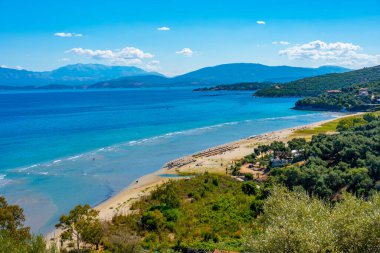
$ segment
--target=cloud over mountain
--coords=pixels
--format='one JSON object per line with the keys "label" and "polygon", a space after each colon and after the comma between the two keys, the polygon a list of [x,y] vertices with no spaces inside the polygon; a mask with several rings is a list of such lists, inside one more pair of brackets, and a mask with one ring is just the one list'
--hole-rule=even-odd
{"label": "cloud over mountain", "polygon": [[329,43],[319,40],[318,40],[307,43],[293,46],[283,50],[279,50],[279,55],[283,55],[287,56],[290,60],[300,59],[305,60],[320,61],[324,62],[328,64],[336,64],[344,66],[364,66],[378,63],[380,57],[377,55],[373,55],[361,53],[363,49],[358,45],[352,44],[354,43],[340,42]]}
{"label": "cloud over mountain", "polygon": [[73,48],[65,52],[89,57],[96,60],[107,60],[111,62],[109,63],[115,64],[132,65],[136,65],[141,64],[143,59],[147,59],[155,57],[152,53],[147,53],[137,48],[133,47],[125,47],[125,48],[114,50],[96,50],[81,48]]}

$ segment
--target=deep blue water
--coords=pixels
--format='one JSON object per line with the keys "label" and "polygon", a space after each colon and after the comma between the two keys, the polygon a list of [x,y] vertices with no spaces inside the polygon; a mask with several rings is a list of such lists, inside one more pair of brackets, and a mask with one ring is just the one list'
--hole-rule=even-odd
{"label": "deep blue water", "polygon": [[332,118],[335,114],[290,110],[297,98],[256,98],[251,96],[251,92],[192,92],[190,88],[138,89],[103,91],[88,91],[0,93],[0,193],[6,196],[11,203],[17,203],[24,208],[33,230],[45,233],[52,229],[60,214],[66,212],[79,203],[97,204],[116,193],[139,177],[157,170],[166,162],[175,158],[230,141],[257,134]]}

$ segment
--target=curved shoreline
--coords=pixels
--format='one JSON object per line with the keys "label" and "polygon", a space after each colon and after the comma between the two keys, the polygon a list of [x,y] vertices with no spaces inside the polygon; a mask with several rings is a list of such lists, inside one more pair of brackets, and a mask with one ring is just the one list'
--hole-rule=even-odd
{"label": "curved shoreline", "polygon": [[[95,207],[99,211],[100,219],[110,220],[114,214],[128,214],[127,209],[134,200],[146,195],[157,186],[174,178],[165,177],[161,177],[160,174],[198,173],[209,171],[215,173],[224,173],[225,166],[220,166],[223,168],[218,168],[209,164],[202,166],[198,166],[196,165],[203,161],[217,159],[222,159],[223,161],[240,159],[251,152],[253,147],[259,143],[261,144],[271,142],[275,140],[280,140],[285,141],[297,130],[317,127],[325,123],[333,121],[337,119],[359,114],[362,113],[343,115],[339,117],[305,125],[283,129],[254,136],[247,137],[239,140],[227,143],[188,155],[179,158],[173,161],[181,159],[193,159],[195,155],[199,157],[194,161],[188,164],[170,169],[166,167],[161,168],[153,173],[145,175],[141,177],[118,193]],[[207,157],[200,155],[204,152],[226,146],[237,146],[234,149],[218,154],[211,155]]]}
{"label": "curved shoreline", "polygon": [[[344,115],[331,119],[321,121],[305,125],[283,129],[254,136],[250,136],[239,140],[227,143],[188,155],[179,158],[174,161],[183,160],[191,160],[191,162],[171,167],[173,168],[164,167],[152,173],[143,176],[139,178],[133,183],[129,185],[115,195],[96,206],[94,208],[99,211],[99,216],[101,220],[111,220],[114,215],[126,215],[131,212],[130,208],[133,202],[144,196],[146,196],[153,190],[167,181],[181,178],[163,177],[159,174],[171,174],[175,175],[181,173],[202,173],[207,172],[225,174],[225,170],[231,162],[242,158],[251,153],[253,148],[260,144],[266,144],[275,141],[286,141],[290,139],[292,134],[297,130],[314,128],[331,121],[350,116],[362,114],[362,113]],[[59,242],[59,230],[54,230],[46,235],[47,239],[52,241]],[[169,161],[168,164],[173,161]]]}

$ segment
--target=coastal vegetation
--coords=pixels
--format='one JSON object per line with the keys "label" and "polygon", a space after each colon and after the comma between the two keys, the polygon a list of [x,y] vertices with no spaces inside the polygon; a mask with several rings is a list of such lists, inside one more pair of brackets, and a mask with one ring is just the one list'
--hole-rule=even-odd
{"label": "coastal vegetation", "polygon": [[317,96],[324,92],[328,90],[335,90],[345,88],[354,85],[359,85],[367,83],[374,81],[380,80],[380,66],[375,66],[373,67],[365,68],[358,70],[342,73],[329,74],[306,78],[282,84],[276,84],[268,88],[261,89],[255,93],[255,96],[268,97],[296,97]]}
{"label": "coastal vegetation", "polygon": [[308,97],[300,100],[296,102],[295,109],[308,109],[317,110],[340,111],[365,111],[378,110],[380,107],[380,80],[360,85],[355,85],[340,89],[341,90],[332,90],[325,92],[320,95],[316,97]]}
{"label": "coastal vegetation", "polygon": [[284,83],[268,82],[241,83],[213,86],[215,87],[199,88],[194,91],[206,91],[229,90],[258,90],[254,95],[260,97],[300,97],[317,96],[329,90],[343,90],[347,92],[353,91],[357,88],[367,87],[371,89],[378,87],[380,76],[380,65],[342,73],[333,73],[304,78]]}
{"label": "coastal vegetation", "polygon": [[253,91],[261,89],[273,85],[273,83],[269,82],[251,82],[247,83],[240,83],[224,85],[219,85],[212,87],[207,87],[194,89],[194,91],[217,91],[228,90],[232,91],[236,90],[247,91]]}
{"label": "coastal vegetation", "polygon": [[341,73],[329,74],[313,77],[306,78],[282,84],[278,83],[241,83],[196,89],[193,91],[208,91],[231,90],[255,90],[254,95],[260,97],[306,97],[296,102],[294,109],[305,110],[343,111],[370,111],[379,110],[380,106],[380,65],[374,67],[366,68],[349,72]]}
{"label": "coastal vegetation", "polygon": [[256,224],[258,224],[259,230],[246,231],[243,237],[244,245],[244,252],[267,253],[278,252],[306,252],[310,253],[325,252],[334,252],[338,253],[349,252],[380,252],[380,246],[379,242],[380,234],[380,194],[376,193],[368,200],[357,198],[349,194],[345,194],[342,200],[333,204],[333,205],[318,198],[307,194],[301,189],[296,189],[292,191],[282,187],[275,187],[265,202],[263,208],[263,215],[257,219]]}
{"label": "coastal vegetation", "polygon": [[215,175],[206,173],[187,180],[172,181],[160,187],[149,196],[142,199],[132,205],[133,214],[126,216],[117,216],[106,225],[109,232],[104,239],[105,246],[112,251],[121,246],[116,243],[119,233],[128,234],[139,237],[139,246],[148,251],[164,251],[170,249],[178,251],[194,249],[213,250],[219,248],[227,250],[242,250],[242,234],[245,229],[250,227],[254,219],[260,211],[258,208],[253,208],[254,203],[260,202],[265,196],[263,189],[253,182],[244,185],[228,176]]}
{"label": "coastal vegetation", "polygon": [[[347,117],[327,123],[307,133],[302,129],[295,132],[296,137],[286,142],[277,141],[256,146],[251,154],[232,164],[226,175],[219,175],[208,173],[198,174],[186,179],[168,181],[132,203],[129,213],[115,215],[110,221],[101,221],[96,210],[87,205],[78,205],[66,215],[62,215],[56,227],[61,229],[62,252],[211,252],[217,249],[238,252],[379,252],[380,224],[380,145],[380,118],[378,112]],[[46,249],[47,244],[41,236],[33,236],[23,224],[25,219],[21,208],[7,204],[6,199],[0,198],[0,244],[6,245],[8,252],[57,252],[56,248]],[[248,164],[257,165],[264,168],[266,177],[257,178],[251,174],[241,175],[240,168]],[[310,135],[312,138],[303,138],[296,134]]]}
{"label": "coastal vegetation", "polygon": [[83,206],[78,205],[70,211],[68,215],[61,215],[59,222],[56,226],[56,228],[61,229],[61,245],[66,242],[69,242],[69,247],[74,247],[74,241],[75,243],[75,247],[78,251],[83,243],[85,245],[87,244],[94,245],[97,250],[102,238],[102,229],[100,221],[98,218],[98,214],[99,212],[93,209],[87,204]]}
{"label": "coastal vegetation", "polygon": [[54,253],[59,251],[54,247],[47,247],[46,243],[41,235],[34,235],[30,233],[30,228],[24,225],[25,220],[25,216],[22,209],[17,205],[9,205],[7,201],[4,197],[0,196],[0,253]]}
{"label": "coastal vegetation", "polygon": [[348,191],[363,197],[368,197],[375,191],[380,190],[380,186],[378,182],[380,178],[380,156],[379,151],[380,123],[380,119],[374,115],[368,114],[361,119],[355,118],[341,121],[337,126],[338,134],[322,134],[313,136],[311,142],[304,147],[305,158],[304,162],[281,168],[276,168],[271,171],[272,176],[279,182],[292,189],[297,186],[301,186],[310,193],[317,195],[323,198],[335,198],[339,196],[341,192]]}
{"label": "coastal vegetation", "polygon": [[378,111],[374,113],[368,114],[365,116],[359,114],[345,117],[343,119],[341,118],[323,123],[322,125],[311,128],[306,128],[298,129],[289,137],[292,138],[303,138],[309,141],[311,140],[314,135],[322,134],[326,134],[337,133],[338,131],[338,125],[347,125],[353,126],[359,123],[356,122],[360,122],[362,123],[364,118],[362,117],[368,117],[368,115],[372,115],[374,116],[378,115]]}
{"label": "coastal vegetation", "polygon": [[374,192],[380,190],[380,155],[379,151],[380,121],[378,114],[373,113],[360,116],[347,117],[338,121],[326,128],[329,132],[312,136],[310,143],[305,138],[295,138],[286,143],[275,141],[268,145],[261,145],[256,148],[254,153],[235,163],[231,168],[232,174],[239,175],[241,166],[248,163],[254,164],[258,163],[268,171],[271,179],[278,184],[284,185],[291,189],[302,187],[310,194],[326,199],[335,199],[340,197],[343,192],[350,192],[358,196],[367,198]]}

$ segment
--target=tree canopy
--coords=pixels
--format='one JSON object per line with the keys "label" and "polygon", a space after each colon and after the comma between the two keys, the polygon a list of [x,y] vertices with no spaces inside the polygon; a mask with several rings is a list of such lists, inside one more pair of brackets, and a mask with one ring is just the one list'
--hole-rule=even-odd
{"label": "tree canopy", "polygon": [[262,230],[258,234],[256,230],[247,230],[244,237],[245,252],[265,253],[278,252],[307,252],[305,253],[330,252],[340,253],[347,252],[367,253],[374,252],[380,252],[380,246],[379,242],[380,234],[380,193],[374,195],[367,201],[353,197],[352,195],[346,194],[341,202],[332,205],[315,197],[311,197],[306,193],[299,189],[290,192],[287,188],[275,187],[272,191],[268,199],[264,202],[263,211],[264,214],[257,220],[257,226]]}
{"label": "tree canopy", "polygon": [[85,243],[94,244],[98,249],[98,246],[102,237],[102,230],[100,222],[98,216],[99,211],[93,209],[87,204],[85,205],[78,205],[70,211],[68,215],[62,215],[59,220],[59,222],[56,226],[56,228],[62,229],[61,238],[62,241],[76,241],[76,248],[80,250],[81,242]]}

